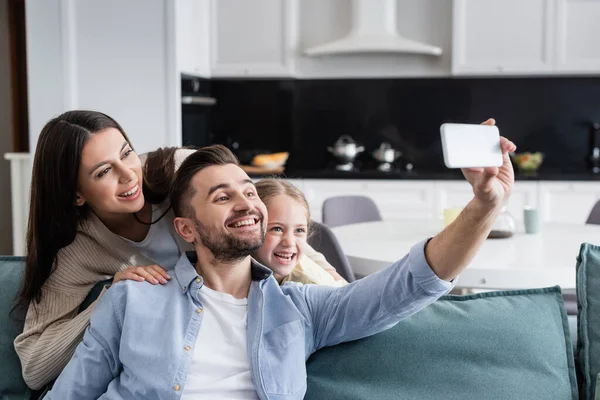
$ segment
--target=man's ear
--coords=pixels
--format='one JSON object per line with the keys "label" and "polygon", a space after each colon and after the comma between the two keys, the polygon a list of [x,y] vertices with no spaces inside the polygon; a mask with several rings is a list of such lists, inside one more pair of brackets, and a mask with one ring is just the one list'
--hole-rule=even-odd
{"label": "man's ear", "polygon": [[179,217],[174,218],[174,227],[177,232],[186,242],[190,243],[194,243],[195,239],[195,230],[193,222],[189,218]]}
{"label": "man's ear", "polygon": [[78,193],[76,193],[75,200],[74,199],[74,204],[77,206],[83,206],[81,205],[85,204],[85,199]]}

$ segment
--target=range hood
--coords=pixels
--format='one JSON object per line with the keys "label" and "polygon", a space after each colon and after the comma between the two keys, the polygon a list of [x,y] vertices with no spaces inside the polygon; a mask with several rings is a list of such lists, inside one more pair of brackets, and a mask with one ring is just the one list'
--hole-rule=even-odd
{"label": "range hood", "polygon": [[352,0],[352,28],[349,34],[344,38],[306,49],[305,54],[309,56],[344,54],[377,53],[407,53],[433,55],[438,56],[442,54],[442,48],[404,38],[398,34],[396,27],[397,14],[396,10],[397,0]]}

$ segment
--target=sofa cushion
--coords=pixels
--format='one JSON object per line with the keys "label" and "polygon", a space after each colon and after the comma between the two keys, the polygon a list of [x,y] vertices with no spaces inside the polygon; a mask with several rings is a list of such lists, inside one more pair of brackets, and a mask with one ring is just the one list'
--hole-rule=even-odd
{"label": "sofa cushion", "polygon": [[18,307],[11,313],[14,305],[14,301],[19,290],[24,271],[24,257],[14,257],[0,256],[0,357],[0,399],[9,400],[24,399],[28,394],[28,389],[22,377],[20,361],[14,349],[13,340],[22,331],[27,307]]}
{"label": "sofa cushion", "polygon": [[570,333],[559,287],[539,289],[489,292],[462,296],[445,296],[420,312],[401,322],[391,329],[371,337],[322,349],[311,356],[307,364],[308,380],[307,399],[479,399],[577,399],[577,387]]}
{"label": "sofa cushion", "polygon": [[600,246],[583,243],[577,261],[577,293],[579,314],[578,315],[578,342],[577,349],[579,368],[581,375],[581,388],[582,399],[589,400],[594,399],[596,390],[596,379],[600,371]]}
{"label": "sofa cushion", "polygon": [[90,306],[99,296],[101,292],[105,286],[110,286],[112,283],[112,279],[107,280],[99,282],[94,285],[80,306],[78,312],[82,312]]}

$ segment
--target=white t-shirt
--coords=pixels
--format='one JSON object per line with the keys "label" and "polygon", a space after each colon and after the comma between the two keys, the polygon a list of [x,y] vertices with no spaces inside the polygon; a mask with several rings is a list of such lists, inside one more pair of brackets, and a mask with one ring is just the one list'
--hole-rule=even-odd
{"label": "white t-shirt", "polygon": [[[168,218],[164,217],[154,224],[151,225],[147,235],[141,242],[136,242],[122,237],[122,239],[138,248],[140,252],[147,258],[153,261],[166,270],[173,269],[180,258],[180,253],[170,225],[173,222]],[[152,220],[154,221],[160,217],[164,211],[161,207],[152,212]]]}
{"label": "white t-shirt", "polygon": [[251,377],[246,338],[247,324],[247,299],[237,299],[228,294],[215,291],[203,285],[198,292],[198,297],[203,307],[203,320],[193,351],[192,361],[182,395],[181,400],[204,399],[225,400],[258,399]]}

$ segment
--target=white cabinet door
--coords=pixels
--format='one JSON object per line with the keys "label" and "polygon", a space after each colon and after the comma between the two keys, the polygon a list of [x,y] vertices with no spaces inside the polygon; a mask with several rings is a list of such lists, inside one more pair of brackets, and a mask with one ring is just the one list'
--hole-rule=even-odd
{"label": "white cabinet door", "polygon": [[368,182],[366,186],[368,196],[374,199],[379,208],[382,215],[383,219],[392,221],[409,220],[421,220],[426,221],[431,220],[434,216],[434,191],[435,185],[434,181],[397,181],[399,180],[379,181],[374,180]]}
{"label": "white cabinet door", "polygon": [[[452,207],[464,207],[473,197],[473,192],[471,186],[465,181],[456,181],[452,182],[444,181],[436,181],[435,187],[436,187],[435,197],[436,201],[435,214],[437,218],[442,218],[444,209]],[[523,210],[525,206],[529,206],[538,207],[538,182],[523,182],[517,181],[512,194],[507,204],[507,208],[510,214],[519,222],[523,220]]]}
{"label": "white cabinet door", "polygon": [[282,77],[293,76],[293,55],[296,39],[297,0],[254,0],[250,1],[228,0],[212,0],[211,5],[212,10],[211,25],[211,71],[213,76],[222,77]]}
{"label": "white cabinet door", "polygon": [[557,0],[556,29],[557,70],[564,73],[573,73],[600,72],[600,0]]}
{"label": "white cabinet door", "polygon": [[508,210],[517,221],[522,222],[523,220],[523,211],[525,207],[539,207],[539,187],[538,182],[530,182],[516,181],[513,191],[508,201],[507,208]]}
{"label": "white cabinet door", "polygon": [[303,190],[311,208],[312,218],[317,221],[322,221],[322,204],[329,197],[349,195],[362,195],[373,198],[385,220],[429,220],[433,217],[434,193],[434,181],[414,181],[350,180],[303,180]]}
{"label": "white cabinet door", "polygon": [[204,0],[178,0],[174,2],[175,10],[175,38],[178,66],[178,70],[182,73],[189,75],[204,77],[210,77],[210,42],[209,38],[210,30],[210,3]]}
{"label": "white cabinet door", "polygon": [[464,207],[473,197],[473,192],[470,185],[465,181],[435,181],[435,217],[439,219],[443,217],[443,210],[447,208]]}
{"label": "white cabinet door", "polygon": [[540,182],[540,208],[544,221],[548,222],[585,223],[590,212],[593,206],[600,198],[600,182],[575,182],[571,183],[559,182]]}
{"label": "white cabinet door", "polygon": [[552,46],[554,0],[454,0],[452,73],[457,75],[522,74],[546,73],[552,70],[554,64]]}

